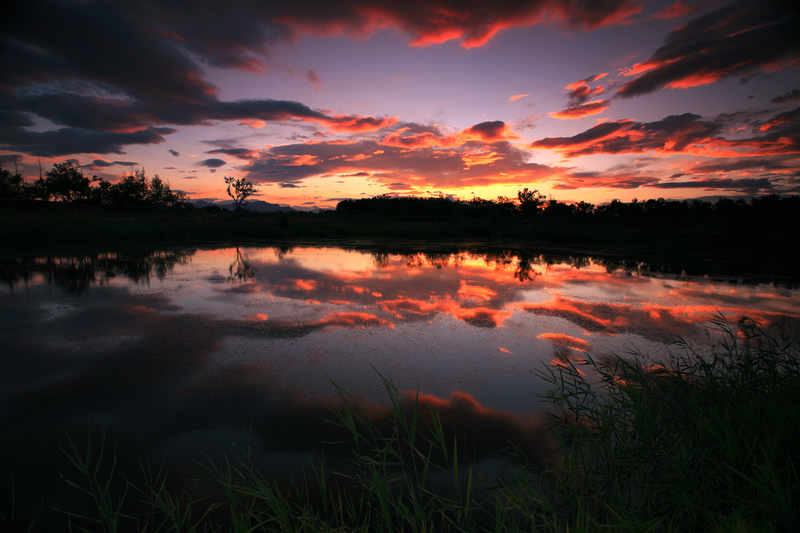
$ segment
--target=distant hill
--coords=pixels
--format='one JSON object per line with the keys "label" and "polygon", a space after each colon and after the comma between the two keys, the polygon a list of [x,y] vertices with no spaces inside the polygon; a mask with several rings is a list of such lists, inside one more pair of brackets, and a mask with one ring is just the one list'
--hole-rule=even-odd
{"label": "distant hill", "polygon": [[[247,200],[242,208],[248,211],[265,213],[282,212],[291,212],[296,210],[290,207],[258,200]],[[234,210],[234,205],[232,200],[219,201],[214,199],[201,198],[189,200],[196,207],[202,207],[215,206],[223,209],[230,210]]]}

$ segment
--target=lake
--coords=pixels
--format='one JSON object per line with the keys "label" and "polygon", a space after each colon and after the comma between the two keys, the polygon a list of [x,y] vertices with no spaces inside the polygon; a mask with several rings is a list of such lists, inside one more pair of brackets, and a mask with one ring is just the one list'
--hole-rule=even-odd
{"label": "lake", "polygon": [[546,408],[541,399],[548,386],[537,374],[548,367],[592,356],[639,353],[655,358],[667,356],[680,338],[699,346],[712,340],[708,322],[720,313],[733,323],[745,317],[780,334],[796,335],[800,321],[798,290],[790,285],[657,274],[644,265],[580,256],[481,251],[397,253],[332,247],[301,246],[165,250],[50,257],[16,257],[3,259],[0,298],[2,365],[0,384],[6,453],[52,448],[64,432],[90,429],[125,436],[148,455],[178,463],[244,448],[259,455],[260,463],[276,471],[292,471],[304,463],[331,437],[330,411],[344,392],[368,412],[380,412],[388,402],[381,375],[391,381],[402,394],[417,395],[427,403],[459,412],[464,424],[490,427],[502,443],[505,427],[521,428]]}

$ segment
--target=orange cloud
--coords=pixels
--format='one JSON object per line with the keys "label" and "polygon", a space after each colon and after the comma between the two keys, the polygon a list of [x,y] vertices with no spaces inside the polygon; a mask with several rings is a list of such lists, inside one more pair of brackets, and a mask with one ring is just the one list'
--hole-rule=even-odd
{"label": "orange cloud", "polygon": [[324,317],[312,325],[327,326],[354,327],[355,326],[386,326],[394,329],[394,324],[391,322],[368,313],[360,312],[336,312]]}
{"label": "orange cloud", "polygon": [[454,135],[445,135],[433,128],[426,131],[414,131],[409,127],[403,127],[381,139],[381,145],[412,149],[433,147],[448,148],[459,147],[470,141],[493,142],[508,140],[515,140],[519,138],[510,126],[501,121],[490,121],[476,124]]}
{"label": "orange cloud", "polygon": [[319,163],[319,160],[316,156],[308,154],[303,154],[295,156],[289,161],[283,164],[291,166],[315,165]]}
{"label": "orange cloud", "polygon": [[327,36],[344,34],[364,38],[379,30],[387,28],[399,28],[411,34],[410,46],[429,46],[461,38],[460,46],[467,49],[483,46],[498,33],[511,28],[531,26],[544,21],[556,20],[565,23],[570,27],[587,29],[628,23],[630,18],[641,11],[641,4],[633,0],[621,0],[604,4],[586,4],[548,0],[536,2],[523,2],[470,6],[437,0],[413,5],[361,3],[343,5],[337,10],[321,15],[312,10],[300,11],[289,8],[274,20],[289,25],[292,29]]}
{"label": "orange cloud", "polygon": [[382,129],[393,125],[397,123],[397,117],[380,117],[350,115],[350,116],[343,115],[323,118],[310,118],[309,120],[320,122],[333,131],[342,132],[367,132]]}
{"label": "orange cloud", "polygon": [[638,62],[628,67],[620,69],[619,74],[625,77],[635,76],[658,68],[662,68],[680,60],[682,57],[673,58],[664,60],[656,60],[654,59],[642,62]]}
{"label": "orange cloud", "polygon": [[242,120],[238,123],[241,125],[246,125],[255,128],[259,129],[265,127],[267,123],[263,120],[257,119],[251,119],[247,118]]}
{"label": "orange cloud", "polygon": [[464,280],[461,280],[459,289],[456,295],[460,298],[466,300],[470,299],[486,301],[490,300],[497,295],[497,292],[489,288],[475,285],[471,285]]}
{"label": "orange cloud", "polygon": [[538,339],[548,340],[552,341],[555,345],[561,346],[581,351],[586,351],[589,347],[588,342],[583,339],[560,333],[542,333],[537,336]]}
{"label": "orange cloud", "polygon": [[471,309],[454,309],[455,316],[463,321],[475,326],[481,327],[492,328],[501,326],[504,321],[512,315],[512,311],[508,311],[486,308],[473,308]]}
{"label": "orange cloud", "polygon": [[527,97],[530,95],[526,93],[524,94],[516,94],[509,97],[508,100],[510,102],[514,102]]}
{"label": "orange cloud", "polygon": [[[658,121],[643,123],[626,120],[604,122],[571,137],[544,138],[531,143],[531,148],[554,150],[571,157],[594,154],[614,154],[652,152],[667,154],[674,153],[721,157],[745,157],[800,153],[800,147],[791,135],[791,127],[785,136],[779,132],[758,138],[728,140],[719,136],[724,124],[717,120],[704,120],[698,115],[685,113],[681,115],[672,115]],[[787,112],[773,118],[775,125],[785,124],[796,120],[796,112]]]}
{"label": "orange cloud", "polygon": [[317,282],[314,280],[294,279],[294,285],[296,289],[304,291],[311,291],[317,288]]}
{"label": "orange cloud", "polygon": [[492,328],[501,326],[504,321],[512,315],[511,311],[502,310],[483,307],[463,307],[451,298],[424,300],[405,298],[390,300],[385,300],[378,303],[381,308],[391,313],[397,318],[403,320],[425,318],[431,318],[437,313],[444,313],[475,326]]}
{"label": "orange cloud", "polygon": [[583,118],[584,117],[599,114],[605,112],[611,103],[607,100],[595,100],[574,107],[570,107],[560,111],[553,112],[549,112],[548,115],[553,118],[566,120]]}
{"label": "orange cloud", "polygon": [[[728,74],[728,71],[722,70],[715,70],[717,71],[705,72],[696,72],[681,78],[672,81],[667,84],[666,87],[671,88],[677,88],[684,89],[713,83]],[[735,65],[732,69],[737,67]]]}

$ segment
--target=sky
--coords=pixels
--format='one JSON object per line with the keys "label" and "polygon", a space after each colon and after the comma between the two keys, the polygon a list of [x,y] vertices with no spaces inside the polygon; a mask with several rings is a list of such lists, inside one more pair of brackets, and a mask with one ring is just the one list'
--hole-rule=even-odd
{"label": "sky", "polygon": [[800,193],[800,31],[800,15],[794,2],[757,2],[605,0],[601,1],[551,0],[484,2],[358,0],[337,2],[213,2],[206,0],[164,2],[152,1],[83,2],[20,2],[10,8],[0,36],[0,164],[33,179],[57,162],[76,159],[87,173],[114,181],[140,167],[195,199],[225,199],[224,176],[244,177],[257,185],[257,199],[302,208],[333,208],[339,200],[382,194],[498,198],[528,186],[564,202]]}

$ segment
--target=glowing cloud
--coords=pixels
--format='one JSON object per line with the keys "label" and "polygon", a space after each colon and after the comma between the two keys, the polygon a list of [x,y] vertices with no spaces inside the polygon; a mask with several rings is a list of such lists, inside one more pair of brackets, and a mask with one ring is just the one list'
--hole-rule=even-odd
{"label": "glowing cloud", "polygon": [[564,120],[584,118],[584,117],[599,114],[605,112],[611,103],[607,100],[596,100],[573,107],[569,107],[563,110],[547,113],[550,117]]}

